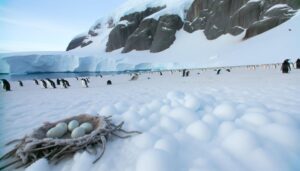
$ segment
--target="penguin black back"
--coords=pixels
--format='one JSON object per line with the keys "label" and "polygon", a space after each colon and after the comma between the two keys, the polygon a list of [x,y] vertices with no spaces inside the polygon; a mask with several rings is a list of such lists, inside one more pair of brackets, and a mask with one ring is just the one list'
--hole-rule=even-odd
{"label": "penguin black back", "polygon": [[11,91],[11,87],[9,82],[5,79],[2,79],[3,87],[3,89],[7,91]]}
{"label": "penguin black back", "polygon": [[107,85],[112,85],[112,81],[110,80],[108,80],[107,83]]}
{"label": "penguin black back", "polygon": [[56,87],[55,82],[53,81],[48,78],[46,80],[50,83],[51,87],[55,89]]}
{"label": "penguin black back", "polygon": [[296,61],[296,69],[300,69],[300,59],[299,57]]}
{"label": "penguin black back", "polygon": [[283,74],[284,73],[289,73],[289,72],[291,69],[289,61],[289,59],[286,59],[282,64],[281,69]]}
{"label": "penguin black back", "polygon": [[18,83],[19,81],[19,86],[22,87],[23,87],[23,82],[19,80]]}
{"label": "penguin black back", "polygon": [[34,79],[35,84],[38,85],[39,85],[39,84],[38,80]]}
{"label": "penguin black back", "polygon": [[45,89],[49,88],[47,86],[47,84],[45,80],[41,80],[42,84],[42,85]]}
{"label": "penguin black back", "polygon": [[217,71],[217,75],[219,75],[221,71],[221,69],[218,69]]}

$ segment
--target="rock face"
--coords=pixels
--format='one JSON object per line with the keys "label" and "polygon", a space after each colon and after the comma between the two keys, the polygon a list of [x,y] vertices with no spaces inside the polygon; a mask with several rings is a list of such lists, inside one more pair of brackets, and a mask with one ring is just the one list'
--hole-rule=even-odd
{"label": "rock face", "polygon": [[249,38],[266,31],[272,28],[277,26],[287,20],[293,16],[295,12],[294,8],[296,7],[294,2],[290,0],[263,0],[259,1],[241,0],[195,0],[188,11],[184,28],[188,32],[193,32],[197,30],[203,30],[208,40],[212,40],[217,38],[224,34],[228,33],[233,35],[237,35],[243,32],[243,30],[247,30],[246,33],[245,39]]}
{"label": "rock face", "polygon": [[120,24],[119,24],[113,28],[113,29],[109,35],[109,39],[106,46],[106,52],[110,52],[117,49],[124,47],[127,40],[131,34],[132,34],[136,31],[140,24],[143,19],[152,14],[159,11],[165,7],[157,7],[155,8],[148,8],[144,11],[140,12],[136,12],[125,16],[120,19]]}
{"label": "rock face", "polygon": [[176,15],[164,15],[159,18],[158,25],[156,29],[156,32],[153,40],[152,45],[150,49],[150,52],[154,52],[153,53],[162,51],[168,48],[172,45],[176,38],[175,37],[176,32],[182,28],[183,24],[183,23],[180,17]]}
{"label": "rock face", "polygon": [[[133,50],[139,51],[148,50],[152,53],[160,52],[167,49],[173,44],[176,39],[176,32],[182,28],[187,32],[191,33],[197,30],[202,30],[208,40],[213,40],[225,34],[230,34],[234,36],[240,35],[241,33],[246,32],[244,39],[248,39],[271,29],[288,20],[294,15],[300,4],[298,0],[194,0],[189,9],[185,10],[186,14],[183,18],[169,12],[164,12],[166,6],[156,7],[152,7],[140,12],[134,12],[121,17],[119,21],[115,21],[111,18],[102,26],[100,23],[93,26],[86,35],[77,36],[68,45],[67,50],[71,50],[79,47],[83,47],[87,46],[93,42],[93,37],[99,36],[99,31],[103,27],[107,27],[111,29],[106,44],[106,52],[110,52],[122,48],[122,53],[127,53]],[[155,18],[150,17],[155,14]]]}

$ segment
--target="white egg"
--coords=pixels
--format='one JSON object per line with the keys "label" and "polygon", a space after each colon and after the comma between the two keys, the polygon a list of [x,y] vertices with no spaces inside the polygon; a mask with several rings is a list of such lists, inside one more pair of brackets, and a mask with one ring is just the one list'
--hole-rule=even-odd
{"label": "white egg", "polygon": [[47,135],[46,136],[50,138],[59,138],[63,136],[66,132],[64,128],[62,127],[55,127],[51,128],[51,129],[47,131]]}
{"label": "white egg", "polygon": [[73,120],[69,122],[68,126],[68,130],[71,131],[72,131],[79,126],[79,122],[77,120]]}
{"label": "white egg", "polygon": [[61,122],[57,124],[56,127],[62,127],[66,133],[68,129],[68,125],[64,122]]}
{"label": "white egg", "polygon": [[93,129],[93,125],[91,123],[87,122],[83,123],[79,126],[83,128],[84,128],[86,133],[90,133]]}
{"label": "white egg", "polygon": [[72,131],[71,136],[72,138],[76,138],[81,137],[85,135],[85,129],[81,127],[78,127],[76,128]]}

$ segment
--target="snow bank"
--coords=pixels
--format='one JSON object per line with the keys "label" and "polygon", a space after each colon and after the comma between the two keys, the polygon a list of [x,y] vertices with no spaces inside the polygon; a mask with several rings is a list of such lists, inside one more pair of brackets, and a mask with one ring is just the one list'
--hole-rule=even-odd
{"label": "snow bank", "polygon": [[[190,77],[183,78],[179,72],[163,72],[163,77],[158,73],[140,75],[137,81],[129,81],[130,75],[103,76],[103,78],[90,77],[90,88],[82,88],[80,82],[73,78],[67,78],[71,85],[70,89],[42,89],[31,81],[24,81],[24,87],[19,87],[17,82],[11,81],[13,91],[9,92],[0,91],[2,114],[1,120],[2,126],[2,131],[0,135],[1,144],[29,133],[34,128],[46,121],[54,121],[81,113],[112,115],[113,120],[117,123],[125,120],[125,130],[138,130],[144,133],[125,140],[118,139],[108,142],[106,152],[100,161],[93,165],[92,163],[96,156],[86,153],[79,153],[57,165],[48,164],[43,158],[30,166],[27,170],[31,171],[44,170],[63,171],[70,170],[75,171],[80,170],[103,171],[108,170],[121,171],[142,171],[153,170],[157,171],[206,170],[212,171],[223,170],[253,170],[257,171],[274,170],[288,170],[295,171],[300,169],[300,150],[299,143],[300,139],[299,94],[300,71],[294,69],[289,75],[282,75],[278,69],[268,69],[247,70],[241,68],[217,75],[215,71],[202,72],[198,75],[199,70],[191,71]],[[106,86],[106,80],[111,79],[114,85]]]}

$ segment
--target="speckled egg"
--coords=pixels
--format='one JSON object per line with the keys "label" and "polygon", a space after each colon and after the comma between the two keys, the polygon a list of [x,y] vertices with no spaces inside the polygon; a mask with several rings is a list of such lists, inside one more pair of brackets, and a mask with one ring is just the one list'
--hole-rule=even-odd
{"label": "speckled egg", "polygon": [[85,135],[85,129],[81,127],[78,127],[76,128],[72,131],[71,136],[72,138],[76,138],[81,137]]}
{"label": "speckled egg", "polygon": [[69,122],[68,126],[68,130],[72,132],[73,130],[79,126],[79,122],[77,120],[73,120]]}

